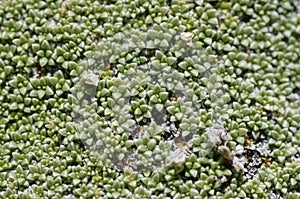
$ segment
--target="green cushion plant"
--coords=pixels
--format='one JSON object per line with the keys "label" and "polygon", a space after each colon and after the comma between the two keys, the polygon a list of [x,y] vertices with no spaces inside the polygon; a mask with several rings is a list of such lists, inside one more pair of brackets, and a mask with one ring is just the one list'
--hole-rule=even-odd
{"label": "green cushion plant", "polygon": [[272,2],[243,0],[220,1],[158,0],[154,1],[138,0],[99,1],[68,0],[64,1],[2,0],[0,5],[0,198],[252,198],[299,198],[300,164],[299,154],[300,104],[300,74],[299,55],[300,7],[298,2],[289,0]]}

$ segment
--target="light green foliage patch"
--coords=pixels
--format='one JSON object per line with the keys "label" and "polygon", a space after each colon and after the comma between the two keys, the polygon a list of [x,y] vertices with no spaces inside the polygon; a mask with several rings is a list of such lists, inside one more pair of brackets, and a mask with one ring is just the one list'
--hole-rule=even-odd
{"label": "light green foliage patch", "polygon": [[0,194],[2,198],[279,198],[299,198],[300,164],[299,156],[300,148],[300,66],[299,59],[300,41],[300,5],[298,1],[253,1],[247,0],[217,1],[162,0],[152,1],[140,0],[130,1],[50,0],[38,1],[2,0],[0,5]]}

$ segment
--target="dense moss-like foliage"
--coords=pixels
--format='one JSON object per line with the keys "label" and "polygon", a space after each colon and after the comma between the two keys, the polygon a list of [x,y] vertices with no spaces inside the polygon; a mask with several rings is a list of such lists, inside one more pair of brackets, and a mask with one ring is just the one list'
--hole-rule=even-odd
{"label": "dense moss-like foliage", "polygon": [[0,198],[213,198],[299,198],[300,164],[300,91],[300,2],[288,0],[283,1],[247,0],[218,1],[160,0],[153,1],[139,0],[102,1],[80,0],[36,1],[32,0],[2,0],[0,5]]}

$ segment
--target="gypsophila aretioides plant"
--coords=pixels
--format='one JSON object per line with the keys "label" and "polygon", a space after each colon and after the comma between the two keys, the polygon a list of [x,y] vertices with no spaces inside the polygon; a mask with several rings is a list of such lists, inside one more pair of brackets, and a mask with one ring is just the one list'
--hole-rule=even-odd
{"label": "gypsophila aretioides plant", "polygon": [[[228,98],[222,91],[222,79],[219,73],[221,60],[202,47],[201,43],[192,42],[196,32],[177,31],[158,26],[154,26],[145,30],[133,29],[119,32],[108,38],[99,38],[96,50],[87,52],[86,58],[82,63],[85,69],[81,75],[79,83],[73,88],[72,92],[77,100],[73,114],[77,128],[86,147],[93,150],[104,163],[119,169],[129,168],[135,171],[150,170],[172,164],[181,165],[185,162],[186,156],[192,153],[193,138],[202,135],[206,128],[217,124],[222,126],[224,112]],[[206,156],[213,147],[211,143],[204,142],[200,151],[195,150],[196,155]]]}

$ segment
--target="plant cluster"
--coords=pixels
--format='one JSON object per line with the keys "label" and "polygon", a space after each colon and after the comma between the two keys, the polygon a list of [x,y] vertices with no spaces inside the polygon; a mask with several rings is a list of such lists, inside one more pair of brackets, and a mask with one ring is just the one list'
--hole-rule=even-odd
{"label": "plant cluster", "polygon": [[299,198],[300,164],[300,105],[300,41],[300,8],[298,1],[263,1],[239,0],[223,1],[157,0],[153,1],[141,0],[94,1],[88,0],[45,1],[24,0],[2,0],[0,5],[0,198],[195,198]]}

